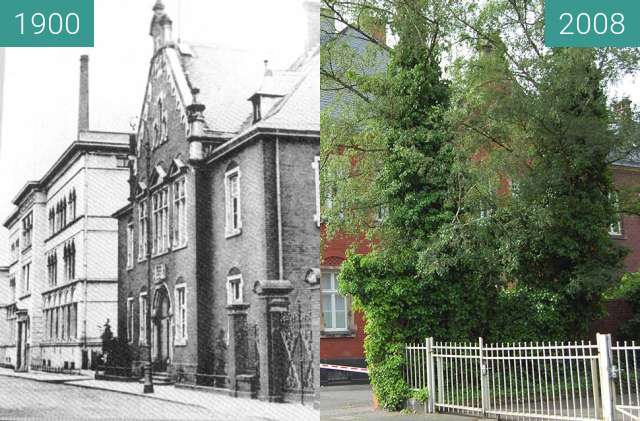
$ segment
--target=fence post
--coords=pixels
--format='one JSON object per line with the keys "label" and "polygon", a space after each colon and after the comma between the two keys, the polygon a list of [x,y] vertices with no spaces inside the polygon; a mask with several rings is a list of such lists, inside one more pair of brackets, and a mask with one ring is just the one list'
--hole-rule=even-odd
{"label": "fence post", "polygon": [[613,382],[610,375],[610,370],[612,362],[611,343],[611,334],[598,334],[597,335],[598,359],[600,383],[600,389],[602,401],[602,405],[603,421],[614,421],[615,417],[615,406],[613,390]]}
{"label": "fence post", "polygon": [[433,349],[432,351],[433,343],[433,337],[429,337],[431,338],[427,338],[427,386],[429,391],[428,400],[428,413],[435,413],[435,381],[434,364]]}
{"label": "fence post", "polygon": [[488,377],[488,368],[484,356],[484,352],[483,339],[481,336],[479,339],[479,351],[480,363],[481,385],[481,393],[482,415],[484,419],[486,417],[486,413],[490,408],[489,390]]}

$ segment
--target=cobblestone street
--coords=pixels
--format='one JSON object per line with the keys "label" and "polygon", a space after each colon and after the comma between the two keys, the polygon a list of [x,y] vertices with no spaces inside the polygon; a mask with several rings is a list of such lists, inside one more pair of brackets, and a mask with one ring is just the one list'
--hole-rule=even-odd
{"label": "cobblestone street", "polygon": [[319,413],[311,408],[293,404],[272,404],[260,401],[228,397],[203,391],[176,388],[172,386],[156,386],[154,395],[142,395],[142,384],[92,380],[85,376],[71,376],[55,375],[36,373],[14,374],[11,370],[0,369],[0,419],[42,419],[83,420],[92,419],[217,420],[259,421],[275,420],[319,420]]}

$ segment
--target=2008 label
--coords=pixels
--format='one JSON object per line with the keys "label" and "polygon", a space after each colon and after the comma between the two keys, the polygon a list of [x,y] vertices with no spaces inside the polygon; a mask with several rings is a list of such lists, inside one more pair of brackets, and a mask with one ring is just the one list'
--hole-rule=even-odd
{"label": "2008 label", "polygon": [[619,35],[623,34],[625,30],[624,17],[623,13],[614,13],[609,16],[604,13],[597,13],[593,16],[586,13],[579,13],[575,19],[572,13],[565,12],[560,15],[560,21],[566,24],[560,33],[562,35],[575,35],[574,29],[578,34],[585,35],[593,33],[600,35],[608,34]]}

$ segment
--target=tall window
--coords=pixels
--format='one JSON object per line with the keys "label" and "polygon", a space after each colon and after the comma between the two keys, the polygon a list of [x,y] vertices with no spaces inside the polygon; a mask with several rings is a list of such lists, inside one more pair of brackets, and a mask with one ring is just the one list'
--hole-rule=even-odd
{"label": "tall window", "polygon": [[63,197],[61,204],[61,229],[62,229],[67,226],[67,201],[66,197]]}
{"label": "tall window", "polygon": [[139,204],[139,226],[138,251],[138,256],[139,260],[143,260],[146,256],[147,252],[147,235],[148,213],[147,202],[142,200]]}
{"label": "tall window", "polygon": [[619,201],[617,192],[613,192],[609,194],[609,198],[613,204],[615,215],[614,214],[615,219],[613,223],[609,226],[609,234],[615,236],[622,236],[622,223],[621,216],[619,212]]}
{"label": "tall window", "polygon": [[225,188],[226,198],[225,202],[226,214],[226,236],[232,236],[240,233],[242,225],[241,216],[240,191],[240,174],[239,167],[236,166],[225,174]]}
{"label": "tall window", "polygon": [[322,311],[325,331],[346,331],[348,328],[347,318],[348,314],[347,309],[347,299],[337,291],[338,282],[336,272],[327,271],[323,271],[321,277],[321,289]]}
{"label": "tall window", "polygon": [[31,263],[28,263],[22,267],[22,293],[26,293],[30,291],[30,285]]}
{"label": "tall window", "polygon": [[133,305],[133,301],[134,301],[133,297],[129,297],[128,299],[127,297],[127,314],[126,312],[127,320],[127,340],[132,343],[133,338],[134,320]]}
{"label": "tall window", "polygon": [[23,246],[25,249],[31,246],[32,242],[33,218],[33,214],[31,211],[22,221],[22,228]]}
{"label": "tall window", "polygon": [[69,194],[69,199],[68,204],[70,221],[76,220],[75,219],[77,215],[76,209],[77,211],[77,204],[76,206],[77,201],[76,190],[74,189],[73,188]]}
{"label": "tall window", "polygon": [[316,198],[314,220],[319,227],[320,223],[320,200],[321,202],[320,195],[320,161],[319,156],[316,156],[312,165],[314,171],[315,189],[315,200]]}
{"label": "tall window", "polygon": [[127,227],[126,238],[126,250],[127,268],[132,268],[134,261],[134,227],[133,223],[129,223]]}
{"label": "tall window", "polygon": [[69,281],[75,279],[75,272],[76,256],[75,241],[71,240],[65,244],[63,253],[64,263],[65,277],[65,281]]}
{"label": "tall window", "polygon": [[153,208],[153,246],[152,250],[154,254],[162,253],[168,250],[169,241],[168,240],[169,221],[168,202],[168,188],[165,187],[155,193],[152,198]]}
{"label": "tall window", "polygon": [[181,284],[175,287],[176,316],[175,343],[179,345],[185,345],[187,338],[187,315],[186,292],[186,284]]}
{"label": "tall window", "polygon": [[227,278],[227,302],[229,305],[236,304],[243,304],[243,279],[241,273],[236,273],[232,270]]}
{"label": "tall window", "polygon": [[186,228],[186,193],[185,189],[186,185],[186,179],[184,177],[173,183],[173,243],[174,247],[179,247],[185,245],[187,241]]}
{"label": "tall window", "polygon": [[57,285],[57,253],[55,250],[51,253],[50,253],[47,259],[49,286],[53,286]]}
{"label": "tall window", "polygon": [[146,344],[146,331],[147,297],[147,293],[143,291],[140,295],[139,300],[140,309],[139,316],[140,314],[139,323],[139,344],[142,345]]}
{"label": "tall window", "polygon": [[56,232],[55,219],[55,212],[54,208],[51,208],[49,211],[49,215],[48,219],[49,223],[49,227],[50,235],[52,235]]}

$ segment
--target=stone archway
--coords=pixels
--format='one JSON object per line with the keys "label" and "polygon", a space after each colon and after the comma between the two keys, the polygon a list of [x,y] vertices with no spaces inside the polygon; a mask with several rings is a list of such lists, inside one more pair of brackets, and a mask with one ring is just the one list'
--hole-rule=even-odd
{"label": "stone archway", "polygon": [[153,331],[152,340],[152,352],[154,367],[155,371],[166,371],[171,355],[171,302],[167,288],[163,285],[155,291],[153,302],[153,307],[152,311],[153,319],[152,327]]}

